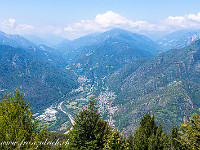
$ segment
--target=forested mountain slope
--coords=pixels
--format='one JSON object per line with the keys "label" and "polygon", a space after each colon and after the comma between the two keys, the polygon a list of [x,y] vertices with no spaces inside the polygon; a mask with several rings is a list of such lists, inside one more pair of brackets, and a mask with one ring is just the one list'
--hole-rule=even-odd
{"label": "forested mountain slope", "polygon": [[157,41],[160,45],[162,45],[164,49],[168,50],[174,48],[178,49],[181,48],[188,46],[192,43],[200,39],[200,31],[198,30],[178,30],[180,31],[176,31],[169,34],[163,37]]}
{"label": "forested mountain slope", "polygon": [[170,129],[172,125],[176,122],[181,123],[187,118],[195,111],[197,110],[200,104],[200,41],[196,41],[196,42],[189,46],[182,49],[173,49],[168,51],[164,53],[159,54],[152,58],[138,60],[125,66],[117,71],[107,78],[107,84],[110,89],[116,92],[118,96],[115,103],[119,105],[124,104],[118,111],[115,115],[116,123],[120,129],[124,129],[128,127],[130,129],[135,126],[137,126],[138,120],[147,109],[154,112],[159,121],[164,122],[166,126],[163,127],[166,129]]}
{"label": "forested mountain slope", "polygon": [[121,29],[113,29],[93,37],[88,41],[91,41],[90,44],[86,44],[89,46],[83,46],[76,49],[69,53],[68,54],[69,61],[71,65],[69,65],[70,69],[77,71],[77,69],[79,74],[85,75],[90,78],[99,77],[103,77],[109,74],[118,69],[127,63],[142,57],[151,57],[156,54],[160,52],[159,45],[154,42],[148,38],[144,36],[126,31]]}
{"label": "forested mountain slope", "polygon": [[0,83],[1,95],[5,93],[5,91],[10,92],[17,88],[24,92],[26,95],[26,100],[30,102],[34,109],[40,109],[44,106],[46,107],[50,105],[61,97],[65,94],[69,92],[78,85],[76,81],[76,76],[72,72],[68,71],[64,71],[57,68],[42,60],[19,48],[15,48],[8,46],[4,46],[0,45]]}

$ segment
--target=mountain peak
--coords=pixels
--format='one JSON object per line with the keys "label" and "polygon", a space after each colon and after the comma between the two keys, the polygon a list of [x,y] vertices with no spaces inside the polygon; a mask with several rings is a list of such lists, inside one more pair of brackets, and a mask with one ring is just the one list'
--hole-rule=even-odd
{"label": "mountain peak", "polygon": [[0,44],[3,45],[7,45],[15,47],[21,47],[25,48],[32,47],[36,46],[36,45],[27,39],[19,35],[15,34],[7,34],[1,31],[0,32]]}
{"label": "mountain peak", "polygon": [[117,35],[124,34],[129,34],[129,35],[134,33],[127,31],[123,29],[118,28],[114,28],[112,29],[107,31],[102,34],[106,34],[113,35],[119,34]]}
{"label": "mountain peak", "polygon": [[198,30],[191,30],[187,29],[189,30],[181,30],[173,32],[163,37],[159,40],[157,42],[167,49],[171,49],[174,48],[178,49],[188,46],[193,42],[199,39],[200,39],[200,31]]}
{"label": "mountain peak", "polygon": [[0,30],[0,34],[1,36],[5,36],[7,34],[5,33]]}

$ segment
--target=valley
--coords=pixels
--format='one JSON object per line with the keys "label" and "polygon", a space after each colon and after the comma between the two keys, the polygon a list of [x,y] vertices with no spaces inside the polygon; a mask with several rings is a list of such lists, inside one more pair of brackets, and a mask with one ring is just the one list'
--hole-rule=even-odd
{"label": "valley", "polygon": [[200,150],[200,7],[200,0],[186,1],[169,0],[165,1],[153,0],[134,1],[128,0],[119,0],[115,1],[107,0],[96,1],[86,0],[61,0],[57,1],[39,0],[29,1],[25,0],[13,1],[1,1],[0,6],[0,150],[32,150],[36,149],[47,150]]}
{"label": "valley", "polygon": [[[188,39],[189,44],[178,47],[175,44],[173,48],[180,48],[169,50],[171,46],[164,44],[155,42],[145,36],[133,33],[120,29],[113,29],[102,33],[94,34],[71,41],[67,40],[52,48],[44,45],[35,45],[28,41],[23,48],[14,48],[12,44],[1,46],[1,66],[0,83],[1,94],[6,91],[9,92],[17,88],[23,91],[26,95],[26,99],[31,103],[33,112],[35,118],[41,120],[43,125],[47,121],[50,131],[67,133],[73,123],[77,113],[88,104],[91,97],[96,98],[96,104],[103,119],[107,121],[110,125],[126,134],[132,133],[137,128],[141,116],[148,110],[156,116],[157,122],[161,122],[165,131],[169,131],[174,124],[180,125],[194,112],[198,109],[199,105],[200,87],[199,60],[200,46],[198,38]],[[13,37],[10,35],[5,37],[8,42],[3,44],[13,43]],[[189,35],[197,37],[197,32],[189,32],[188,34],[184,33],[183,35]],[[179,42],[183,43],[186,38],[180,38]],[[14,42],[18,43],[17,38]]]}
{"label": "valley", "polygon": [[[55,115],[57,116],[59,114],[66,117],[67,115],[67,119],[65,119],[62,125],[62,132],[64,133],[68,133],[68,128],[71,128],[71,124],[75,123],[74,122],[74,119],[79,111],[89,103],[89,99],[93,97],[94,98],[96,98],[96,104],[99,108],[99,112],[101,113],[101,117],[105,119],[112,127],[115,127],[114,122],[116,121],[112,118],[114,118],[114,114],[116,110],[117,112],[118,107],[114,105],[114,101],[116,97],[117,96],[113,93],[115,92],[110,91],[106,88],[95,81],[93,85],[91,87],[91,80],[90,80],[85,77],[82,76],[77,78],[80,85],[77,89],[72,90],[70,93],[63,97],[61,102],[59,104],[55,103],[53,108],[57,111]],[[50,120],[45,119],[48,117],[41,118],[42,121],[48,121],[50,127],[50,131],[56,128],[58,129],[55,131],[59,131],[60,122],[58,121],[63,118],[57,118],[53,121],[53,114]],[[45,115],[47,111],[45,110],[44,109],[44,113],[40,114],[43,116]],[[104,82],[103,78],[101,82]],[[101,92],[99,92],[100,90],[101,88]]]}

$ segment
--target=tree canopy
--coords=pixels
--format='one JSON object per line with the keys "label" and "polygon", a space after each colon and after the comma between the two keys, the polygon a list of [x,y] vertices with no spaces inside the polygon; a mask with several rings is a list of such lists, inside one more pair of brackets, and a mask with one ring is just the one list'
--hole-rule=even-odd
{"label": "tree canopy", "polygon": [[[0,149],[31,149],[35,148],[36,144],[29,144],[39,141],[45,141],[47,137],[47,139],[54,141],[60,138],[62,142],[68,143],[65,145],[39,145],[38,149],[39,148],[44,149],[62,149],[79,150],[83,149],[97,150],[101,149],[108,150],[122,150],[126,149],[133,150],[156,150],[160,149],[167,150],[195,150],[200,149],[200,109],[190,117],[189,121],[184,122],[179,128],[173,126],[171,133],[166,134],[163,130],[160,122],[159,125],[156,124],[155,117],[148,112],[141,118],[140,123],[134,134],[132,134],[127,138],[121,133],[117,129],[113,129],[108,123],[101,118],[98,109],[95,105],[95,99],[91,98],[88,105],[83,108],[77,115],[75,119],[75,123],[70,131],[67,135],[61,133],[53,132],[47,132],[46,128],[39,128],[39,122],[34,120],[31,113],[30,108],[30,103],[26,104],[24,101],[24,94],[19,92],[21,91],[15,90],[13,94],[5,93],[0,104]],[[26,141],[31,142],[27,144],[23,144],[18,147],[21,141]]]}
{"label": "tree canopy", "polygon": [[191,150],[196,149],[194,150],[200,149],[200,117],[199,112],[200,114],[200,109],[199,107],[198,113],[194,113],[189,119],[190,120],[185,122],[181,125],[180,129],[181,129],[179,133],[180,133],[180,138],[178,139],[181,144],[181,148],[184,149],[190,150],[191,148]]}
{"label": "tree canopy", "polygon": [[82,109],[77,116],[75,120],[75,124],[71,127],[73,128],[71,132],[70,133],[70,139],[69,144],[70,142],[70,147],[74,149],[97,149],[95,150],[101,149],[103,148],[106,141],[110,132],[111,132],[111,129],[107,122],[101,119],[98,110],[99,109],[95,107],[95,99],[91,98],[89,102],[89,105]]}
{"label": "tree canopy", "polygon": [[[21,149],[25,149],[30,148],[35,146],[37,145],[31,144],[25,144],[25,142],[29,142],[34,143],[34,141],[44,140],[44,134],[46,130],[45,128],[39,128],[39,122],[34,120],[31,113],[30,108],[30,103],[26,104],[24,100],[24,94],[19,91],[20,90],[15,90],[13,94],[11,94],[5,93],[0,104],[0,147],[3,149],[14,149],[16,148],[20,145]],[[22,143],[23,141],[23,144],[19,145]]]}

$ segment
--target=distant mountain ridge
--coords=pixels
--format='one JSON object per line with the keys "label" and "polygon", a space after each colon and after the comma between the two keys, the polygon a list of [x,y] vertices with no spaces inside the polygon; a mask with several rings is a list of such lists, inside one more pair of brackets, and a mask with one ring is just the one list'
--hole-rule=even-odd
{"label": "distant mountain ridge", "polygon": [[33,43],[27,39],[19,35],[5,34],[7,33],[1,32],[0,33],[0,45],[6,45],[11,46],[17,48],[22,48],[26,51],[37,57],[46,61],[47,62],[56,66],[63,67],[67,66],[68,63],[67,62],[63,56],[62,58],[62,56],[56,49],[49,47],[45,45],[37,45]]}
{"label": "distant mountain ridge", "polygon": [[95,37],[100,33],[93,33],[95,34],[90,34],[79,38],[72,41],[67,39],[66,39],[59,44],[55,46],[55,50],[56,49],[59,51],[64,53],[65,54],[71,53],[73,51],[81,47],[92,45],[94,44],[96,40],[95,41]]}
{"label": "distant mountain ridge", "polygon": [[157,42],[164,47],[164,48],[169,50],[170,49],[175,48],[177,49],[182,48],[188,46],[193,42],[195,42],[195,41],[200,39],[200,30],[179,30],[181,31],[176,31],[169,34],[163,37],[159,40]]}
{"label": "distant mountain ridge", "polygon": [[76,76],[72,72],[68,71],[64,71],[55,67],[31,54],[24,50],[20,48],[15,48],[8,46],[4,46],[0,45],[0,82],[1,96],[6,92],[4,91],[11,92],[17,88],[26,94],[26,100],[30,102],[32,106],[33,110],[40,110],[44,107],[50,106],[53,103],[57,101],[64,95],[71,91],[72,89],[77,87],[78,83],[76,81]]}
{"label": "distant mountain ridge", "polygon": [[58,44],[63,40],[64,40],[64,38],[59,36],[53,35],[42,35],[44,36],[40,35],[24,34],[25,35],[21,35],[30,41],[34,43],[39,46],[40,45],[46,45],[50,47],[53,47]]}
{"label": "distant mountain ridge", "polygon": [[132,44],[136,44],[135,46],[139,48],[147,49],[146,45],[147,46],[149,46],[147,51],[151,51],[152,54],[156,54],[162,51],[157,43],[153,41],[145,36],[127,31],[122,29],[115,28],[108,31],[102,33],[98,33],[90,34],[74,40],[70,42],[70,41],[67,40],[67,43],[63,42],[63,46],[62,43],[57,48],[58,50],[61,49],[65,48],[65,50],[67,53],[71,53],[71,51],[73,51],[77,49],[82,48],[85,46],[90,46],[97,45],[111,38],[117,38],[122,40],[126,40],[126,42],[130,42],[128,43],[135,42]]}
{"label": "distant mountain ridge", "polygon": [[19,35],[6,34],[6,33],[0,31],[0,45],[8,45],[14,47],[23,47],[21,48],[35,47],[36,45],[30,41],[23,37]]}
{"label": "distant mountain ridge", "polygon": [[[106,32],[99,34],[96,36],[92,36],[90,40],[91,43],[87,46],[82,46],[77,49],[75,49],[65,55],[69,60],[70,64],[69,67],[73,70],[77,70],[77,73],[93,78],[96,77],[102,77],[109,74],[114,71],[118,69],[129,62],[141,57],[151,57],[161,51],[158,44],[146,37],[138,34],[133,33],[120,29],[113,29]],[[73,42],[71,43],[78,43],[78,39]],[[83,41],[84,36],[81,40]]]}

